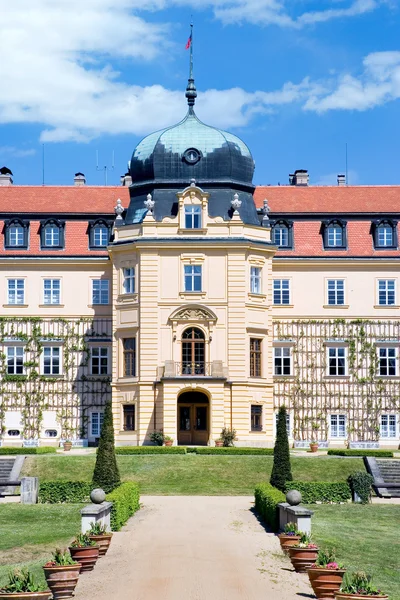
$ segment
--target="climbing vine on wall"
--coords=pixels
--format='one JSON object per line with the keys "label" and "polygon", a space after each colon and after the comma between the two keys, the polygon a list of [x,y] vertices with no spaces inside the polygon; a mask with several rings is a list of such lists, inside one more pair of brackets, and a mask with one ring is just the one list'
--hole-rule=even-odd
{"label": "climbing vine on wall", "polygon": [[[400,321],[392,320],[382,321],[337,319],[335,320],[282,320],[274,322],[274,340],[279,340],[292,347],[292,377],[275,377],[274,395],[275,409],[284,404],[294,414],[293,437],[299,440],[327,440],[329,433],[329,415],[333,413],[346,415],[347,434],[348,440],[375,441],[379,439],[381,413],[400,412],[400,384],[399,379],[379,376],[378,348],[384,344],[398,346],[400,339]],[[327,372],[327,346],[342,343],[347,349],[347,358],[348,370],[347,375],[342,377],[328,377]]]}
{"label": "climbing vine on wall", "polygon": [[[0,431],[5,432],[5,416],[7,411],[20,411],[22,422],[22,432],[24,439],[35,439],[40,437],[44,411],[54,411],[61,430],[61,439],[86,437],[90,409],[94,407],[101,408],[111,396],[110,377],[89,375],[90,349],[91,343],[111,341],[111,320],[83,318],[75,319],[43,319],[35,317],[22,318],[0,317],[0,343],[3,349],[0,355]],[[56,345],[62,348],[61,375],[42,375],[41,360],[43,349],[45,345]],[[24,345],[24,375],[8,374],[7,355],[7,346]]]}

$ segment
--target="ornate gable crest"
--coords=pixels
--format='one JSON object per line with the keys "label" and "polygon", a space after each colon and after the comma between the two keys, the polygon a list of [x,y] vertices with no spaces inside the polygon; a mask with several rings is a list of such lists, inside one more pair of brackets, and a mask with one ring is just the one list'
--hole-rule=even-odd
{"label": "ornate gable crest", "polygon": [[200,321],[217,322],[217,316],[212,311],[205,307],[201,305],[187,305],[178,309],[170,316],[170,320],[174,322],[183,321]]}

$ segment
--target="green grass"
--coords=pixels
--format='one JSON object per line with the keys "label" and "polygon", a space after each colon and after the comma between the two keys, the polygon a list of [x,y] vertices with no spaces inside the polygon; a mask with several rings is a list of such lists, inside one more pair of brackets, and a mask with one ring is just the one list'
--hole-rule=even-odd
{"label": "green grass", "polygon": [[312,526],[313,536],[320,545],[326,545],[335,548],[338,557],[350,571],[362,570],[373,575],[376,586],[388,594],[391,600],[400,600],[399,536],[400,526],[400,506],[383,504],[377,505],[365,505],[349,504],[345,505],[328,505],[309,506],[315,513],[312,518]]}
{"label": "green grass", "polygon": [[[135,480],[140,484],[141,494],[180,495],[253,495],[255,484],[269,480],[273,458],[268,456],[203,456],[192,454],[165,456],[117,456],[122,480]],[[26,458],[23,470],[23,475],[38,476],[40,481],[51,480],[90,481],[95,461],[95,456],[36,456]],[[348,475],[357,470],[364,469],[362,458],[347,459],[327,457],[305,458],[293,457],[291,461],[294,480],[311,481],[345,481]]]}
{"label": "green grass", "polygon": [[8,573],[11,568],[25,566],[33,570],[38,579],[44,581],[43,574],[41,567],[51,556],[53,550],[57,547],[66,547],[80,530],[80,509],[83,505],[70,504],[62,505],[37,505],[3,504],[0,507],[0,586],[6,582]]}

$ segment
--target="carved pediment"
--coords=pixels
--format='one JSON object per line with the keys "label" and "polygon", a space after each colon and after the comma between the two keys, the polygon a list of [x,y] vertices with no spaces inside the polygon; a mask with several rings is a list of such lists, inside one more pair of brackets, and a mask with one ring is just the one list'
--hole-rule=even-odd
{"label": "carved pediment", "polygon": [[205,307],[200,305],[187,305],[178,309],[170,316],[170,321],[217,321],[217,317],[212,311]]}

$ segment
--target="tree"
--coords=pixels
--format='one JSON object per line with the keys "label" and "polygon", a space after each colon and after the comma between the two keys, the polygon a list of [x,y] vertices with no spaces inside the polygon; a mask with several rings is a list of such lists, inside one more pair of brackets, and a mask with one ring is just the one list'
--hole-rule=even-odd
{"label": "tree", "polygon": [[284,406],[279,409],[275,444],[274,449],[274,458],[272,471],[270,481],[271,485],[279,489],[284,493],[286,489],[286,481],[293,481],[291,470],[289,446],[287,431],[287,414],[286,409]]}
{"label": "tree", "polygon": [[112,410],[111,402],[108,402],[105,407],[104,418],[101,432],[92,482],[94,486],[102,488],[107,494],[114,489],[121,483],[119,471],[116,459],[114,444],[114,432]]}

